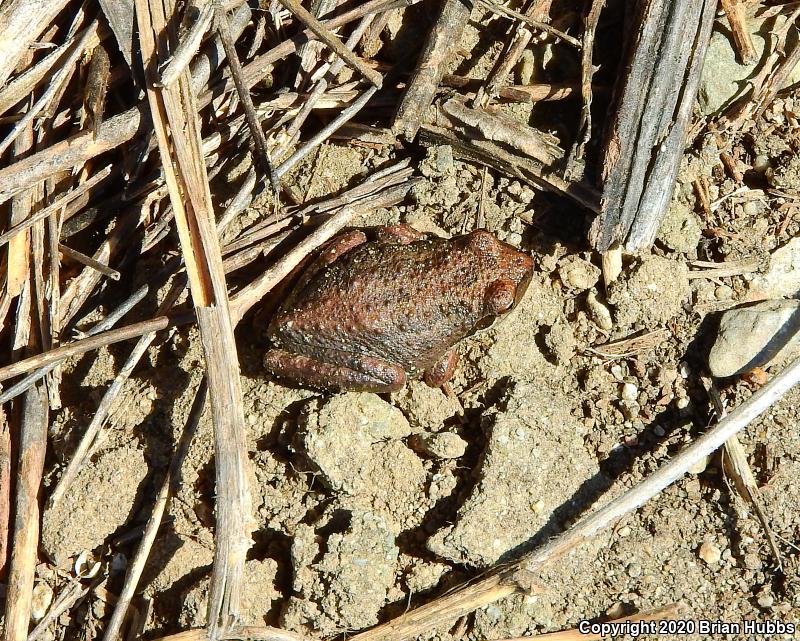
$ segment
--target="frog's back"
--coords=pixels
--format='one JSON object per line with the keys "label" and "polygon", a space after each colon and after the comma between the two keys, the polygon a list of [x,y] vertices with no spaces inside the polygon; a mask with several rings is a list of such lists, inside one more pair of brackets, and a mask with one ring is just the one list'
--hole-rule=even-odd
{"label": "frog's back", "polygon": [[402,244],[366,243],[350,251],[312,277],[301,290],[294,292],[279,311],[270,326],[270,335],[276,342],[310,355],[330,350],[368,355],[385,359],[402,366],[411,374],[429,367],[451,346],[470,332],[483,315],[484,297],[488,282],[479,257],[464,243],[443,239],[431,239]]}

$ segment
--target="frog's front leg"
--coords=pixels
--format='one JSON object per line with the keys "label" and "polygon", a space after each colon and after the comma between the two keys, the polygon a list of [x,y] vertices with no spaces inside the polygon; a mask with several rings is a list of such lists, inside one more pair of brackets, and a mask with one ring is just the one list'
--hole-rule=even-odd
{"label": "frog's front leg", "polygon": [[458,360],[458,355],[455,350],[451,350],[444,355],[433,365],[424,372],[423,379],[430,387],[440,387],[450,380],[454,373]]}
{"label": "frog's front leg", "polygon": [[267,351],[264,360],[264,367],[275,376],[290,379],[317,388],[339,388],[357,391],[366,391],[380,393],[397,391],[405,385],[406,374],[402,367],[378,358],[354,354],[346,356],[347,365],[332,363],[309,356],[292,353],[282,349],[277,348]]}

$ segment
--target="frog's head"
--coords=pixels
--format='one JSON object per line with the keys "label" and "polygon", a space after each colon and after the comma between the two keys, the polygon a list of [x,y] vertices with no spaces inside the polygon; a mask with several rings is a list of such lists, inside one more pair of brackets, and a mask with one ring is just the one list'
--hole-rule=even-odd
{"label": "frog's head", "polygon": [[489,282],[484,297],[486,314],[493,317],[504,315],[513,309],[519,303],[527,288],[533,273],[533,260],[530,256],[499,240],[487,230],[475,230],[468,236],[470,247],[481,257],[481,261],[487,271],[485,280]]}

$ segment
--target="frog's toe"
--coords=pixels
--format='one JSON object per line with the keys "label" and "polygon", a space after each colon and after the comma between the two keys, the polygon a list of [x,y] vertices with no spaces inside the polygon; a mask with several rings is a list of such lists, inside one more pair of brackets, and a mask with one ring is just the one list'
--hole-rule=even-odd
{"label": "frog's toe", "polygon": [[458,360],[458,354],[454,351],[449,351],[432,366],[424,372],[423,380],[431,387],[440,387],[450,380],[454,373]]}
{"label": "frog's toe", "polygon": [[360,357],[355,364],[359,369],[322,361],[312,357],[291,353],[281,349],[272,349],[267,352],[264,358],[264,366],[274,376],[312,387],[326,389],[338,389],[356,391],[368,391],[380,393],[397,391],[406,384],[406,372],[400,367],[379,359],[368,357]]}

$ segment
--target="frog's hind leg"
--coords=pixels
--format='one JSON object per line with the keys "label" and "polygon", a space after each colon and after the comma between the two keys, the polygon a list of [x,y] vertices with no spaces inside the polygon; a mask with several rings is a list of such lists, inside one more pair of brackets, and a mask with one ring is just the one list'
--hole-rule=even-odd
{"label": "frog's hind leg", "polygon": [[430,387],[440,387],[449,381],[453,376],[458,360],[458,355],[456,351],[452,350],[444,355],[433,365],[424,372],[423,379]]}
{"label": "frog's hind leg", "polygon": [[406,374],[402,367],[377,358],[352,354],[350,366],[342,365],[328,362],[276,348],[268,351],[264,359],[264,367],[275,376],[292,380],[313,387],[327,389],[338,389],[381,393],[397,391],[405,385]]}

